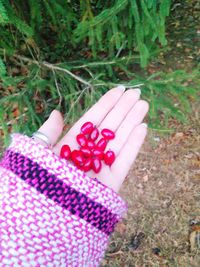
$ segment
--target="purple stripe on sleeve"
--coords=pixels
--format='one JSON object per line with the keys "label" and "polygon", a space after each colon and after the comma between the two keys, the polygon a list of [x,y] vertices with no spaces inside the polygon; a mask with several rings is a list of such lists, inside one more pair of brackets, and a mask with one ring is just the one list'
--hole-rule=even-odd
{"label": "purple stripe on sleeve", "polygon": [[2,161],[0,162],[0,166],[1,166],[13,172],[14,173],[27,183],[32,186],[38,191],[54,201],[64,208],[68,210],[73,214],[81,218],[90,223],[95,227],[103,232],[108,235],[112,233],[115,225],[118,221],[116,215],[114,214],[99,203],[96,202],[87,197],[87,195],[81,193],[67,185],[63,181],[59,179],[54,175],[50,174],[47,170],[40,167],[38,163],[34,162],[28,158],[18,153],[12,152],[11,150],[7,150]]}

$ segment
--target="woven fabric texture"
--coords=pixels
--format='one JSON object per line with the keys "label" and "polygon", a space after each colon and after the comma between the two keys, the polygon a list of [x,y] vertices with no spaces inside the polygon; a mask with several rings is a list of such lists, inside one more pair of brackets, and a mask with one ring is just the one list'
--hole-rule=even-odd
{"label": "woven fabric texture", "polygon": [[109,188],[100,183],[95,179],[91,179],[81,171],[56,155],[51,151],[30,138],[20,134],[14,134],[10,145],[0,163],[0,266],[73,266],[99,266],[100,262],[104,255],[105,250],[107,246],[109,236],[114,229],[115,224],[119,221],[127,209],[126,203],[121,198],[121,197]]}

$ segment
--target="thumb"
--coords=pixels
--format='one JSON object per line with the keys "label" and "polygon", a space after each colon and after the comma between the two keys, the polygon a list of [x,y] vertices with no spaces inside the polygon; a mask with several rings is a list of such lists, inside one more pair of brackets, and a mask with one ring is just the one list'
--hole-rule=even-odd
{"label": "thumb", "polygon": [[[40,132],[47,136],[52,147],[53,146],[56,144],[56,143],[59,137],[62,133],[63,127],[64,125],[63,118],[60,112],[56,110],[53,110],[50,115],[49,117],[44,123],[38,130]],[[40,143],[44,144],[43,140],[37,139]]]}

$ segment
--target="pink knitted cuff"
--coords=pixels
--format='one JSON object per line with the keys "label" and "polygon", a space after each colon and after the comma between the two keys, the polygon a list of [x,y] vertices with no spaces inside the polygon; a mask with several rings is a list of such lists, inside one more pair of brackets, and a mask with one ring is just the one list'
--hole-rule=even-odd
{"label": "pink knitted cuff", "polygon": [[[2,262],[10,266],[15,263],[25,266],[32,259],[35,264],[27,266],[98,266],[107,245],[108,237],[113,231],[115,225],[126,211],[127,208],[125,202],[114,191],[95,180],[88,177],[81,171],[56,155],[48,149],[37,143],[32,139],[26,136],[19,134],[12,135],[12,141],[3,158],[0,164],[0,200],[2,217],[1,232],[2,240],[0,250],[2,250]],[[54,240],[54,245],[47,246]],[[45,265],[37,265],[41,263]]]}

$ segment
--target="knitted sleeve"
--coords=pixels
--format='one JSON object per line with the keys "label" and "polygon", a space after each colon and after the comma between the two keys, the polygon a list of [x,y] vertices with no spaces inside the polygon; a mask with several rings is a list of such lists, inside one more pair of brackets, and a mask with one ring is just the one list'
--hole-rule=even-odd
{"label": "knitted sleeve", "polygon": [[37,266],[52,267],[56,266],[61,267],[67,266],[72,267],[92,267],[99,266],[101,260],[107,247],[109,235],[113,232],[115,225],[126,211],[127,208],[125,203],[118,194],[95,179],[91,179],[87,175],[56,155],[51,151],[30,138],[20,134],[14,134],[10,145],[5,152],[0,164],[0,267],[13,266],[18,267]]}

